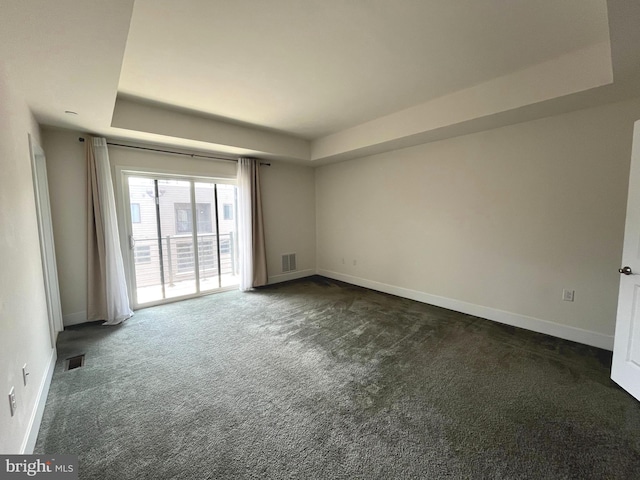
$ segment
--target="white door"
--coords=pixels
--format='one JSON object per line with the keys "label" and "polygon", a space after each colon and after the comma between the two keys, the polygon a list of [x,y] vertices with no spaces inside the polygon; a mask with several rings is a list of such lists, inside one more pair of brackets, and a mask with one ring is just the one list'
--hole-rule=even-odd
{"label": "white door", "polygon": [[640,401],[640,121],[635,123],[634,130],[625,231],[622,264],[620,270],[620,286],[611,378],[623,388]]}
{"label": "white door", "polygon": [[37,218],[40,241],[41,257],[43,270],[45,291],[48,312],[51,341],[52,347],[55,348],[57,333],[63,329],[63,322],[61,309],[53,232],[50,207],[45,155],[40,146],[29,136],[32,164],[32,170]]}

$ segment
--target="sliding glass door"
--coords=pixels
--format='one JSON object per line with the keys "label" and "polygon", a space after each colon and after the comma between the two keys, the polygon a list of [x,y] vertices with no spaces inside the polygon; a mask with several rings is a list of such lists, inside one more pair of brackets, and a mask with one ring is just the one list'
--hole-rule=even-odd
{"label": "sliding glass door", "polygon": [[129,216],[129,241],[132,278],[136,306],[160,303],[177,298],[185,298],[237,285],[239,281],[237,249],[237,194],[235,185],[175,178],[143,176],[128,173],[125,177]]}

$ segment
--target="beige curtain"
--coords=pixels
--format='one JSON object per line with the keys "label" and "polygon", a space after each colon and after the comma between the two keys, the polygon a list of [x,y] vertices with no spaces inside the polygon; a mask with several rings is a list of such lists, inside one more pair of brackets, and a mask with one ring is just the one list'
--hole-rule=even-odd
{"label": "beige curtain", "polygon": [[267,270],[263,217],[261,196],[260,177],[260,162],[254,159],[253,163],[254,177],[254,186],[252,189],[252,231],[253,243],[252,247],[253,251],[253,287],[266,285],[268,281]]}
{"label": "beige curtain", "polygon": [[134,315],[130,308],[119,237],[112,180],[106,138],[89,138],[86,142],[87,169],[88,229],[87,234],[88,242],[87,263],[88,267],[87,278],[87,320],[105,320],[105,324],[116,325]]}
{"label": "beige curtain", "polygon": [[88,321],[104,320],[106,316],[106,277],[104,261],[106,257],[104,249],[104,241],[98,239],[104,239],[104,232],[103,228],[104,222],[100,208],[95,153],[92,143],[92,137],[85,140],[85,152],[87,160],[87,198],[88,202],[87,215],[87,307],[87,317]]}
{"label": "beige curtain", "polygon": [[254,287],[266,285],[268,280],[261,196],[260,185],[260,161],[252,158],[240,158],[238,162],[239,216],[239,228],[241,273],[240,290],[247,290]]}

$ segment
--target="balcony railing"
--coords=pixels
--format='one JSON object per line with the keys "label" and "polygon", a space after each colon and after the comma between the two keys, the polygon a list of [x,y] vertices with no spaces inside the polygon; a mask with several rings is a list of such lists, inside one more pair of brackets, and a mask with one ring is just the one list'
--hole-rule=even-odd
{"label": "balcony railing", "polygon": [[[170,235],[162,238],[160,243],[157,238],[134,237],[134,257],[137,288],[143,287],[161,285],[163,274],[165,285],[172,286],[177,282],[196,279],[196,254],[192,235]],[[238,274],[237,239],[232,232],[225,234],[198,234],[197,239],[197,254],[199,277],[201,281],[221,277],[234,277]],[[162,264],[160,260],[160,246],[162,250]]]}

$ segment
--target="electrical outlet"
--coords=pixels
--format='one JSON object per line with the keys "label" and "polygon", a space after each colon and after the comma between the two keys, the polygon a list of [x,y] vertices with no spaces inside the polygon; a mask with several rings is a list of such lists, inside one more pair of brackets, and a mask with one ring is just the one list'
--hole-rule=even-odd
{"label": "electrical outlet", "polygon": [[29,373],[27,364],[25,363],[22,369],[24,386],[27,386]]}
{"label": "electrical outlet", "polygon": [[563,295],[562,297],[563,301],[573,302],[574,300],[574,296],[575,292],[576,291],[572,290],[563,289]]}
{"label": "electrical outlet", "polygon": [[354,258],[353,262],[353,266],[356,266],[357,264],[357,262]]}
{"label": "electrical outlet", "polygon": [[9,399],[11,416],[13,417],[14,416],[17,409],[17,406],[14,387],[12,387],[9,393]]}

